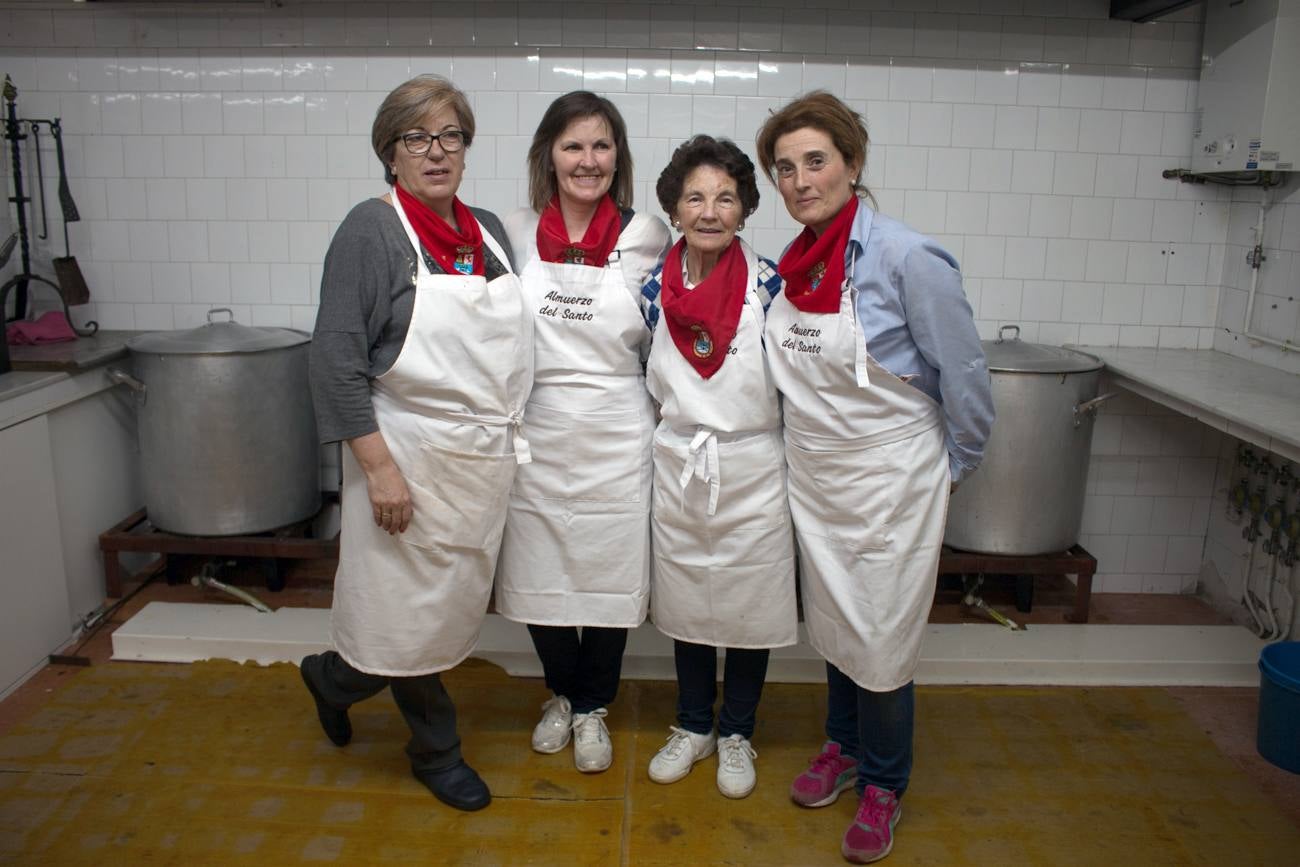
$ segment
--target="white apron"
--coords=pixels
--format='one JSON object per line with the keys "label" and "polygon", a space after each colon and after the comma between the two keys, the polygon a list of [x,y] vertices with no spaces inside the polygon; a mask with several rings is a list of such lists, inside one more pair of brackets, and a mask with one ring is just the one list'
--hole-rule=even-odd
{"label": "white apron", "polygon": [[[522,300],[518,277],[509,273],[488,283],[483,276],[435,275],[427,269],[415,234],[395,196],[393,203],[415,250],[418,268],[414,306],[405,342],[394,365],[371,384],[378,426],[411,492],[413,516],[407,531],[393,537],[374,524],[365,477],[349,448],[343,448],[342,530],[331,621],[334,644],[341,656],[360,671],[387,676],[412,676],[445,670],[461,662],[475,646],[487,607],[509,490],[518,462],[528,460],[529,449],[521,434],[521,415],[532,378],[531,317]],[[509,260],[486,229],[482,238],[504,266]]]}
{"label": "white apron", "polygon": [[655,419],[642,372],[641,351],[648,331],[638,304],[625,281],[617,247],[605,268],[544,262],[534,254],[521,275],[526,304],[534,319],[536,381],[526,410],[528,439],[536,450],[535,461],[519,469],[512,490],[496,580],[496,611],[504,616],[523,623],[558,626],[636,627],[646,618],[649,574],[650,445]]}
{"label": "white apron", "polygon": [[929,396],[885,370],[869,354],[856,317],[857,297],[850,268],[837,314],[802,313],[782,294],[770,306],[765,327],[772,374],[782,395],[790,505],[800,552],[800,577],[804,618],[812,646],[858,685],[871,691],[890,691],[912,681],[934,592],[948,499],[950,475],[940,410]]}
{"label": "white apron", "polygon": [[663,319],[656,330],[647,366],[647,386],[660,405],[662,418],[654,437],[654,482],[652,519],[652,621],[661,632],[680,641],[724,647],[768,648],[792,645],[798,640],[792,529],[788,510],[779,402],[762,347],[764,308],[754,289],[758,263],[753,251],[741,242],[748,271],[746,301],[726,361],[710,379],[702,378],[679,352]]}

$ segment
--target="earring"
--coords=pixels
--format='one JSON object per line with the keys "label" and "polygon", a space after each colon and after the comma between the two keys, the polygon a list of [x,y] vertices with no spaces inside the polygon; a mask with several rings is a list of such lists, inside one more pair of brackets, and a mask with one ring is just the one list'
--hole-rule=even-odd
{"label": "earring", "polygon": [[737,229],[738,233],[739,231],[743,231],[745,228],[745,222],[742,220],[739,224]]}

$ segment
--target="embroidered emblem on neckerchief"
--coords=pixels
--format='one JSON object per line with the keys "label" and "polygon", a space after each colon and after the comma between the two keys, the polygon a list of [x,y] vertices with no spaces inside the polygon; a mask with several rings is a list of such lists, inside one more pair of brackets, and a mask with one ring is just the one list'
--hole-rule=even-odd
{"label": "embroidered emblem on neckerchief", "polygon": [[453,266],[456,271],[465,275],[471,275],[474,273],[475,261],[474,253],[476,249],[472,246],[465,245],[456,247],[456,256]]}
{"label": "embroidered emblem on neckerchief", "polygon": [[706,359],[712,355],[714,350],[714,344],[708,332],[698,325],[692,325],[691,329],[696,335],[692,345],[692,351],[697,358]]}
{"label": "embroidered emblem on neckerchief", "polygon": [[825,262],[818,262],[809,272],[809,278],[813,291],[818,288],[826,272],[827,268]]}

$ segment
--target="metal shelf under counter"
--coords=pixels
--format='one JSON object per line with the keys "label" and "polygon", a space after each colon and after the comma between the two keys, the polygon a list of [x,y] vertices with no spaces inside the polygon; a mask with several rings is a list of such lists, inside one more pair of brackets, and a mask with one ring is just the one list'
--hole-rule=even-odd
{"label": "metal shelf under counter", "polygon": [[1212,427],[1289,460],[1300,461],[1300,376],[1213,350],[1166,349],[1091,346],[1071,346],[1101,359],[1112,384],[1196,419]]}

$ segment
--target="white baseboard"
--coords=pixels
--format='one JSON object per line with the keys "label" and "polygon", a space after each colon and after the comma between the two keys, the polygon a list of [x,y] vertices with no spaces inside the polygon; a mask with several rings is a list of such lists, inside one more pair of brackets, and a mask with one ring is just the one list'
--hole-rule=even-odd
{"label": "white baseboard", "polygon": [[[1265,643],[1240,626],[1038,625],[1017,633],[992,624],[931,624],[928,629],[916,681],[921,684],[1258,686],[1258,653]],[[114,660],[185,662],[216,658],[265,663],[280,661],[294,662],[329,647],[329,611],[324,609],[283,608],[266,615],[248,606],[152,602],[113,634]],[[541,677],[541,670],[525,627],[495,615],[488,615],[474,656],[493,662],[514,676]],[[670,679],[674,677],[672,641],[647,623],[630,634],[623,670],[625,679]],[[825,665],[803,639],[798,645],[773,651],[768,678],[772,682],[823,682]]]}

